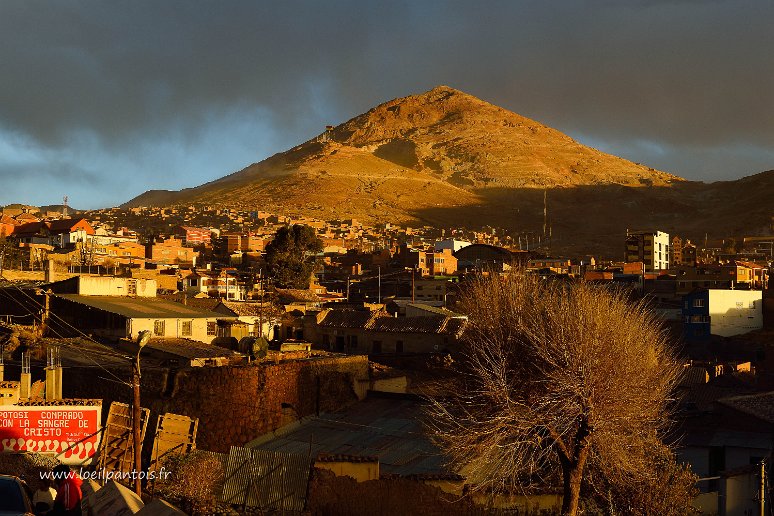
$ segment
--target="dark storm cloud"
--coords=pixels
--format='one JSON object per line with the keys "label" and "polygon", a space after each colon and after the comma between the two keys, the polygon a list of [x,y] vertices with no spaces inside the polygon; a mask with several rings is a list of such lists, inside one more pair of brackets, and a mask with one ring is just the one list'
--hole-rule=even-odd
{"label": "dark storm cloud", "polygon": [[[689,177],[711,180],[754,173],[766,167],[774,146],[774,68],[772,64],[774,5],[769,1],[435,2],[216,2],[178,1],[84,2],[9,0],[0,3],[0,140],[0,178],[17,177],[20,159],[37,170],[27,187],[34,192],[36,176],[50,176],[51,187],[66,188],[72,171],[86,171],[96,195],[83,196],[85,202],[118,203],[147,188],[191,186],[223,175],[315,135],[327,123],[339,123],[383,101],[445,83],[545,123],[604,149]],[[0,191],[0,204],[17,200]]]}

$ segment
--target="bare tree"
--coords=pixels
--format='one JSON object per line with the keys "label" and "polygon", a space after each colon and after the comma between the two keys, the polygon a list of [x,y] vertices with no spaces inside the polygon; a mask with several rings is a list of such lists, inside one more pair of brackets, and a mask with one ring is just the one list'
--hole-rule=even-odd
{"label": "bare tree", "polygon": [[681,371],[671,352],[661,326],[642,304],[632,304],[625,295],[586,283],[566,284],[548,281],[517,271],[507,276],[484,277],[474,281],[462,301],[462,311],[470,316],[465,334],[466,349],[459,389],[451,396],[434,400],[431,423],[434,434],[467,480],[479,489],[507,492],[562,482],[564,494],[562,514],[576,515],[584,474],[592,467],[614,480],[618,474],[636,478],[648,475],[646,442],[658,442],[669,421],[669,396]]}

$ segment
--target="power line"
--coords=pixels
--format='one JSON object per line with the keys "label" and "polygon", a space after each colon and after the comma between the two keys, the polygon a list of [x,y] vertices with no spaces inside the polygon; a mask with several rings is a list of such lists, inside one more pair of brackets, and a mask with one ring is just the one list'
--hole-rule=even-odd
{"label": "power line", "polygon": [[[126,385],[131,385],[119,377],[114,373],[106,368],[91,356],[92,352],[95,354],[100,354],[104,356],[110,356],[117,358],[128,359],[128,357],[119,354],[94,350],[87,351],[82,347],[78,347],[66,342],[59,343],[71,349],[77,350],[81,355],[91,361],[97,366],[113,377],[119,382]],[[103,345],[54,314],[50,314],[61,320],[67,326],[73,329],[89,341],[101,346]],[[40,309],[45,309],[40,303],[27,293],[14,284],[13,286],[22,294],[26,297],[33,303],[33,307],[37,306]],[[12,297],[1,288],[0,290],[6,297],[23,306],[19,300]],[[55,335],[61,339],[66,338],[56,331],[53,327],[49,326],[49,328]],[[34,317],[34,313],[28,314]],[[61,323],[58,323],[61,329]]]}
{"label": "power line", "polygon": [[[53,322],[57,323],[61,329],[65,330],[69,329],[73,330],[78,334],[87,340],[92,342],[100,346],[104,345],[97,341],[54,313],[49,313],[49,326]],[[44,311],[45,307],[34,298],[17,286],[15,288],[30,300],[37,309]],[[99,353],[129,360],[129,356],[113,352],[103,351]],[[51,328],[51,331],[60,338],[64,339],[65,337]],[[7,297],[15,302],[19,302],[19,300],[11,297],[6,293],[5,293]],[[28,315],[34,316],[34,313],[30,312]],[[91,351],[98,352],[96,350]]]}

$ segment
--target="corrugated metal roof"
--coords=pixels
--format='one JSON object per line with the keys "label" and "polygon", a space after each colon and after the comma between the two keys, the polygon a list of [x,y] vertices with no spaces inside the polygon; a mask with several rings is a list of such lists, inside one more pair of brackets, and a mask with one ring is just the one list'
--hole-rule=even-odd
{"label": "corrugated metal roof", "polygon": [[138,298],[110,296],[87,296],[72,294],[56,294],[55,297],[126,317],[131,318],[161,319],[166,318],[224,318],[224,315],[209,311],[203,310],[173,302],[155,298]]}
{"label": "corrugated metal roof", "polygon": [[320,327],[333,328],[365,328],[366,324],[374,317],[374,313],[369,311],[355,310],[337,310],[331,309],[326,311],[322,320],[318,323]]}
{"label": "corrugated metal roof", "polygon": [[466,320],[462,318],[445,315],[436,315],[409,317],[393,317],[383,312],[373,312],[354,310],[344,310],[330,309],[323,313],[322,318],[318,323],[319,327],[330,328],[366,329],[377,332],[394,333],[426,333],[458,335],[464,327]]}
{"label": "corrugated metal roof", "polygon": [[305,454],[311,457],[321,455],[354,455],[364,457],[379,457],[380,471],[387,474],[409,475],[416,474],[444,474],[448,472],[444,466],[446,459],[438,447],[432,443],[424,431],[422,423],[424,404],[420,401],[408,399],[397,399],[369,398],[339,413],[329,413],[303,420],[301,424],[285,433],[256,444],[258,449]]}
{"label": "corrugated metal roof", "polygon": [[190,359],[213,358],[230,357],[239,355],[238,352],[217,346],[205,344],[200,342],[186,339],[152,339],[148,343],[145,349],[150,350],[156,350]]}

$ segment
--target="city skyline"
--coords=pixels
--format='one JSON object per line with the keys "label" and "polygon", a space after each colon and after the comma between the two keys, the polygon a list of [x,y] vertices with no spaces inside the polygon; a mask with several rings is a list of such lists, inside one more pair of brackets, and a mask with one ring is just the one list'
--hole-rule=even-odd
{"label": "city skyline", "polygon": [[622,5],[601,1],[584,4],[492,3],[484,6],[442,2],[374,4],[341,2],[324,6],[298,2],[272,6],[241,2],[218,5],[192,2],[87,4],[83,3],[7,2],[0,6],[0,24],[5,42],[0,57],[6,68],[0,111],[0,203],[58,204],[66,194],[74,208],[90,209],[119,204],[148,189],[181,189],[214,180],[296,145],[380,103],[446,84],[565,132],[583,144],[693,180],[711,181],[737,178],[772,169],[774,125],[767,115],[774,106],[774,73],[768,63],[774,37],[768,29],[774,6],[765,2],[635,2]]}

